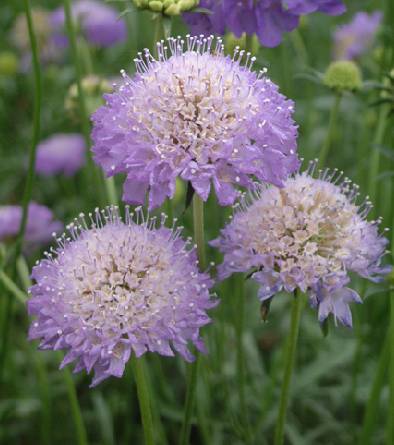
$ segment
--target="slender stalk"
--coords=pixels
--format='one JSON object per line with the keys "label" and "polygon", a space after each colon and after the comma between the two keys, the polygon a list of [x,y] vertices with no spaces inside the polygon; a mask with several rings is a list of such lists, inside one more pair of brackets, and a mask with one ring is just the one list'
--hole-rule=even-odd
{"label": "slender stalk", "polygon": [[[199,356],[197,355],[196,361],[188,366],[187,379],[187,387],[183,422],[181,432],[180,445],[187,445],[189,441],[191,426],[191,420],[193,413],[198,371],[199,363]],[[193,197],[193,219],[194,237],[197,248],[197,253],[200,270],[204,271],[206,268],[205,241],[204,236],[204,203],[196,192]]]}
{"label": "slender stalk", "polygon": [[[390,290],[390,295],[390,338],[389,342],[390,346],[389,354],[390,358],[389,373],[389,407],[388,430],[388,439],[387,443],[394,443],[394,290]],[[391,246],[391,250],[392,260],[394,260],[394,232],[392,232]],[[393,216],[393,228],[394,226],[394,214]]]}
{"label": "slender stalk", "polygon": [[0,280],[2,283],[5,289],[7,289],[18,301],[24,305],[26,304],[27,298],[26,293],[22,291],[8,275],[2,270],[0,272]]}
{"label": "slender stalk", "polygon": [[369,445],[373,443],[371,439],[374,429],[376,416],[380,399],[381,392],[383,387],[387,369],[390,362],[390,357],[389,355],[391,347],[390,342],[390,335],[387,335],[379,360],[369,396],[366,406],[364,416],[363,424],[360,439],[360,445]]}
{"label": "slender stalk", "polygon": [[52,420],[51,403],[50,388],[49,384],[48,377],[45,365],[42,360],[40,354],[36,354],[34,350],[32,352],[35,369],[37,377],[37,381],[41,400],[41,420],[40,424],[41,436],[41,440],[43,445],[51,445],[51,432]]}
{"label": "slender stalk", "polygon": [[[32,190],[35,176],[35,169],[36,151],[40,136],[41,107],[42,97],[41,73],[38,48],[31,10],[30,0],[24,0],[24,6],[27,23],[32,56],[33,73],[34,81],[34,101],[32,141],[29,150],[28,168],[22,203],[22,216],[15,246],[15,261],[12,276],[13,281],[16,276],[16,262],[21,253],[27,223],[28,213],[28,209],[32,194]],[[0,362],[0,381],[2,381],[5,359],[7,354],[9,330],[12,316],[13,306],[13,298],[7,298],[5,306],[5,315],[2,326],[1,333]]]}
{"label": "slender stalk", "polygon": [[141,416],[142,423],[144,432],[145,444],[148,445],[154,445],[153,423],[150,402],[149,392],[146,380],[145,371],[145,363],[142,357],[139,358],[133,357],[132,362],[133,371],[135,376],[136,384]]}
{"label": "slender stalk", "polygon": [[[88,445],[87,435],[78,399],[77,395],[76,388],[73,378],[69,369],[64,367],[63,372],[64,379],[66,384],[67,392],[71,410],[71,414],[74,422],[76,437],[76,443],[79,445]],[[60,353],[58,357],[61,357]]]}
{"label": "slender stalk", "polygon": [[[77,34],[73,20],[71,10],[71,0],[63,0],[64,6],[66,28],[70,44],[73,61],[75,68],[76,79],[82,131],[87,148],[91,146],[90,133],[90,122],[86,102],[85,94],[82,86],[83,72],[83,67],[80,58],[80,51],[78,51]],[[103,190],[104,187],[107,198],[107,202],[111,204],[117,205],[117,201],[115,184],[113,178],[105,178],[101,172],[97,170],[94,164],[89,149],[88,152],[88,164],[93,178],[98,188],[97,190]],[[88,49],[84,41],[85,49],[84,47],[85,53]]]}
{"label": "slender stalk", "polygon": [[285,363],[284,377],[282,383],[280,401],[275,433],[274,445],[282,445],[284,442],[284,437],[286,414],[289,400],[291,380],[295,363],[297,342],[299,333],[299,328],[303,303],[303,296],[299,293],[295,293],[294,298],[292,302],[291,321],[289,336],[287,340],[284,363]]}
{"label": "slender stalk", "polygon": [[328,132],[325,140],[322,147],[319,157],[318,167],[320,168],[324,167],[328,158],[330,148],[332,144],[335,132],[337,119],[341,101],[342,95],[341,93],[336,93],[333,105],[330,112]]}
{"label": "slender stalk", "polygon": [[377,178],[379,174],[380,164],[380,149],[379,145],[382,144],[388,119],[387,120],[389,109],[385,106],[381,106],[379,111],[378,122],[375,135],[372,143],[373,147],[369,171],[368,186],[368,193],[370,198],[372,202],[375,202],[377,195]]}

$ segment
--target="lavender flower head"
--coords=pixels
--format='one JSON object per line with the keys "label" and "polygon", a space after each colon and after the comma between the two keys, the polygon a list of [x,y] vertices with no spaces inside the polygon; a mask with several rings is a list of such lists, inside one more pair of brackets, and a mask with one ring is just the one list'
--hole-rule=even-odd
{"label": "lavender flower head", "polygon": [[[45,206],[32,202],[29,205],[25,237],[26,247],[28,251],[46,243],[51,240],[52,234],[55,231],[61,230],[63,226],[60,221],[55,220],[52,211]],[[22,207],[17,205],[8,205],[4,206],[0,206],[0,242],[16,237],[19,231],[22,215]]]}
{"label": "lavender flower head", "polygon": [[[99,1],[93,0],[78,0],[72,3],[72,15],[74,19],[78,21],[82,32],[87,40],[93,45],[100,47],[111,47],[117,43],[125,41],[127,36],[127,30],[125,21],[119,17],[118,12],[111,7]],[[68,46],[68,41],[63,29],[65,24],[65,16],[63,7],[60,7],[52,13],[51,20],[53,28],[59,30],[54,37],[57,45],[63,47]]]}
{"label": "lavender flower head", "polygon": [[46,175],[51,175],[61,173],[70,176],[76,173],[85,163],[85,157],[86,145],[83,136],[79,134],[65,133],[58,133],[60,134],[55,134],[41,142],[37,148],[36,171],[39,173]]}
{"label": "lavender flower head", "polygon": [[[233,203],[238,194],[233,185],[250,186],[252,175],[263,181],[281,186],[288,174],[296,170],[298,166],[296,147],[297,128],[292,118],[294,104],[278,92],[278,87],[261,71],[256,74],[250,70],[255,59],[243,51],[236,50],[232,59],[223,55],[223,46],[220,39],[187,36],[185,42],[179,38],[168,38],[169,53],[163,42],[158,44],[158,60],[154,59],[148,49],[135,60],[138,74],[132,79],[123,73],[125,79],[116,92],[105,96],[107,103],[93,115],[94,128],[92,133],[94,158],[109,176],[119,173],[127,173],[123,198],[126,202],[142,204],[148,190],[150,209],[159,206],[165,198],[174,196],[176,177],[190,182],[193,188],[205,201],[208,197],[212,182],[221,205],[228,205]],[[245,57],[245,66],[240,64]]]}
{"label": "lavender flower head", "polygon": [[283,33],[293,31],[298,25],[300,16],[316,12],[321,12],[331,15],[340,15],[347,9],[341,0],[336,0],[242,0],[204,0],[199,6],[211,11],[210,15],[204,12],[184,14],[184,18],[193,33],[199,34],[208,31],[223,35],[225,27],[239,38],[244,33],[250,35],[257,34],[262,45],[269,47],[275,47],[281,42]]}
{"label": "lavender flower head", "polygon": [[307,293],[311,305],[317,308],[319,321],[324,321],[331,312],[335,319],[347,326],[353,325],[349,302],[361,303],[358,293],[345,286],[350,282],[349,271],[373,281],[378,281],[382,275],[389,272],[390,268],[379,265],[388,240],[378,233],[378,221],[368,222],[365,218],[372,204],[367,200],[360,206],[355,203],[359,188],[347,179],[341,181],[342,172],[325,170],[315,179],[312,174],[316,164],[312,163],[309,171],[288,178],[284,188],[258,186],[250,202],[245,198],[229,224],[223,229],[219,238],[210,243],[224,253],[224,261],[219,267],[219,277],[223,279],[235,272],[252,272],[252,278],[260,284],[259,299],[264,302],[280,291],[294,292],[295,288]]}
{"label": "lavender flower head", "polygon": [[378,29],[382,20],[382,14],[380,11],[376,11],[370,14],[363,12],[358,12],[350,23],[338,27],[334,33],[334,40],[335,44],[334,51],[334,57],[338,60],[350,60],[359,57],[369,49],[373,43]]}
{"label": "lavender flower head", "polygon": [[213,285],[208,274],[198,272],[196,254],[180,236],[181,228],[168,229],[163,226],[166,218],[163,214],[158,229],[154,218],[146,220],[141,209],[137,207],[135,216],[127,208],[124,222],[119,216],[117,208],[113,207],[88,215],[92,225],[89,229],[83,215],[68,226],[69,234],[57,239],[59,246],[34,268],[32,276],[36,283],[31,289],[31,297],[28,303],[29,313],[37,317],[30,327],[29,339],[41,339],[41,349],[68,350],[60,367],[76,361],[75,373],[83,369],[95,372],[92,387],[110,376],[121,377],[132,353],[138,357],[149,351],[172,357],[176,351],[189,362],[194,358],[188,349],[188,342],[193,343],[200,351],[204,351],[203,342],[199,335],[200,328],[211,321],[205,312],[217,303],[210,298],[209,288]]}

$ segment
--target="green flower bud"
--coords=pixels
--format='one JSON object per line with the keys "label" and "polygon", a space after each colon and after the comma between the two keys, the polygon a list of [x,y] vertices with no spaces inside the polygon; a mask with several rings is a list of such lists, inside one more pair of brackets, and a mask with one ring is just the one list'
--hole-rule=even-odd
{"label": "green flower bud", "polygon": [[[233,55],[234,51],[237,46],[242,50],[246,50],[246,33],[243,33],[241,37],[237,38],[231,33],[227,33],[224,40],[225,46],[225,50],[226,54]],[[258,37],[254,34],[252,37],[252,48],[247,49],[253,54],[257,54],[259,46]]]}
{"label": "green flower bud", "polygon": [[354,91],[360,89],[362,86],[362,80],[361,73],[358,67],[354,62],[350,61],[335,61],[330,64],[324,75],[323,82],[325,85],[339,92],[350,91]]}
{"label": "green flower bud", "polygon": [[15,73],[16,74],[18,67],[18,60],[15,54],[9,51],[5,51],[0,53],[0,76],[12,77]]}
{"label": "green flower bud", "polygon": [[161,12],[163,9],[163,3],[160,1],[158,0],[154,0],[149,2],[149,9],[154,12]]}
{"label": "green flower bud", "polygon": [[[104,104],[103,95],[104,93],[108,93],[112,91],[111,85],[106,80],[94,75],[90,75],[82,79],[81,84],[84,94],[87,111],[89,115],[95,112],[100,106]],[[79,110],[80,110],[77,84],[72,84],[69,89],[65,99],[65,109],[73,120],[79,120]]]}
{"label": "green flower bud", "polygon": [[172,16],[179,15],[184,12],[191,10],[197,6],[200,0],[137,0],[133,0],[134,5],[139,9],[145,10],[149,10],[156,13],[162,13],[163,15]]}

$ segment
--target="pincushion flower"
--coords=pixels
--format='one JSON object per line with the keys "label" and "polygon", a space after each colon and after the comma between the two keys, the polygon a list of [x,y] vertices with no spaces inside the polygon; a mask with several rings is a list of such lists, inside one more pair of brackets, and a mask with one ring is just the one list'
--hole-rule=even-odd
{"label": "pincushion flower", "polygon": [[204,3],[203,7],[211,12],[210,14],[204,12],[184,14],[184,19],[194,33],[204,32],[208,24],[222,23],[221,27],[213,26],[209,30],[222,35],[225,27],[239,38],[244,33],[250,35],[257,34],[262,45],[269,47],[277,46],[282,41],[282,35],[295,29],[298,25],[300,16],[316,12],[321,12],[331,15],[340,15],[347,9],[341,0],[336,0],[242,0],[209,0]]}
{"label": "pincushion flower", "polygon": [[[219,267],[219,277],[223,279],[235,272],[252,272],[251,276],[260,286],[258,295],[261,302],[270,299],[280,291],[292,292],[297,289],[308,294],[311,305],[317,308],[319,321],[324,321],[330,313],[347,327],[352,325],[349,302],[361,303],[359,295],[347,286],[351,272],[376,282],[391,269],[380,264],[388,240],[378,233],[378,221],[368,222],[365,218],[372,203],[366,201],[359,206],[355,203],[359,188],[346,179],[339,184],[341,173],[325,171],[315,178],[307,172],[290,177],[283,188],[258,186],[250,202],[244,201],[230,223],[223,229],[220,236],[210,243],[224,253],[224,261]],[[311,171],[316,167],[312,164]]]}
{"label": "pincushion flower", "polygon": [[[125,21],[119,17],[119,13],[113,8],[99,1],[93,0],[78,0],[73,2],[71,12],[73,17],[78,23],[83,34],[90,44],[100,47],[110,47],[127,39],[127,30]],[[54,37],[56,44],[61,47],[67,46],[68,41],[63,29],[65,24],[65,16],[63,7],[60,7],[52,13],[51,22],[54,29],[58,30]]]}
{"label": "pincushion flower", "polygon": [[[31,250],[50,241],[53,232],[61,230],[63,226],[61,222],[54,219],[52,211],[46,207],[31,201],[29,205],[26,229],[24,235],[27,250]],[[15,238],[18,234],[22,216],[22,207],[18,205],[8,205],[4,206],[0,206],[0,242]]]}
{"label": "pincushion flower", "polygon": [[338,27],[334,33],[334,55],[335,59],[345,60],[354,59],[360,56],[370,48],[374,41],[378,29],[382,20],[382,14],[380,11],[376,11],[370,14],[363,12],[358,12],[354,17],[350,23]]}
{"label": "pincushion flower", "polygon": [[76,361],[76,372],[84,369],[88,372],[94,370],[93,386],[110,376],[121,377],[131,353],[138,357],[148,351],[171,357],[177,352],[188,361],[194,360],[187,343],[192,343],[202,352],[205,347],[198,331],[211,320],[205,311],[215,305],[216,301],[210,298],[209,289],[212,283],[208,275],[198,271],[195,251],[180,236],[181,228],[168,229],[164,227],[164,215],[157,229],[154,219],[145,219],[141,209],[136,209],[135,217],[127,208],[124,222],[119,216],[117,208],[113,207],[88,216],[92,223],[89,229],[83,215],[68,227],[70,234],[58,239],[59,246],[33,269],[32,276],[36,283],[30,288],[31,296],[28,303],[29,313],[36,317],[30,328],[29,339],[41,339],[41,349],[63,349],[67,351],[61,366]]}
{"label": "pincushion flower", "polygon": [[37,148],[36,171],[39,173],[46,175],[52,175],[58,173],[63,173],[66,175],[73,175],[82,167],[85,162],[85,157],[86,145],[83,136],[79,134],[69,133],[59,133],[51,136],[40,143]]}
{"label": "pincushion flower", "polygon": [[159,207],[166,197],[173,197],[177,176],[189,182],[203,200],[207,200],[212,182],[220,204],[225,205],[233,203],[237,195],[234,185],[251,186],[251,177],[280,186],[287,175],[299,167],[296,149],[297,128],[292,118],[294,104],[278,92],[278,88],[262,71],[256,74],[249,69],[254,61],[247,53],[245,67],[240,62],[245,52],[235,52],[233,59],[223,56],[223,46],[220,39],[187,36],[186,41],[172,38],[168,40],[170,55],[163,43],[158,44],[159,57],[157,61],[147,50],[135,60],[138,73],[133,79],[124,74],[125,79],[116,92],[105,96],[107,103],[93,115],[93,149],[95,161],[110,175],[123,172],[127,175],[123,198],[128,203],[143,203],[149,191],[149,208]]}

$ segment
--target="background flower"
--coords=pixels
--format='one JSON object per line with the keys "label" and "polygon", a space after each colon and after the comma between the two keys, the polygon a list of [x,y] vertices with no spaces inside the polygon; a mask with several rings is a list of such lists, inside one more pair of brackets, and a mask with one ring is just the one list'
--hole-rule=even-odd
{"label": "background flower", "polygon": [[[125,40],[127,36],[127,30],[125,20],[119,17],[119,13],[111,7],[96,0],[78,0],[72,3],[72,13],[74,20],[78,21],[82,32],[87,40],[93,45],[101,47],[110,47]],[[60,7],[52,13],[51,19],[52,27],[56,30],[55,41],[58,46],[63,47],[67,45],[67,38],[62,30],[65,23],[64,7]]]}
{"label": "background flower", "polygon": [[193,343],[200,351],[205,350],[198,330],[211,321],[205,311],[217,304],[210,299],[209,289],[212,284],[207,274],[198,272],[195,254],[180,237],[180,229],[165,229],[163,218],[158,229],[153,228],[154,220],[145,220],[142,211],[137,209],[137,218],[145,221],[137,226],[127,208],[125,222],[119,218],[117,208],[110,208],[105,211],[96,210],[92,227],[88,229],[83,218],[68,227],[72,240],[60,239],[55,257],[43,260],[33,269],[33,277],[36,283],[31,289],[32,297],[29,301],[29,313],[38,317],[32,324],[29,333],[30,339],[41,339],[41,349],[66,349],[67,353],[60,367],[76,360],[76,370],[95,371],[93,386],[111,375],[121,377],[131,354],[139,356],[149,351],[171,357],[176,351],[189,361],[194,360],[186,344]]}
{"label": "background flower", "polygon": [[211,11],[210,15],[205,12],[184,14],[184,18],[193,33],[209,32],[224,34],[225,27],[239,38],[244,33],[250,35],[257,34],[262,45],[269,47],[274,47],[281,43],[283,33],[293,31],[298,25],[300,16],[316,12],[321,12],[331,15],[341,14],[347,9],[341,0],[290,0],[286,1],[278,0],[208,0],[200,6]]}
{"label": "background flower", "polygon": [[365,216],[371,205],[367,200],[360,207],[354,203],[358,188],[346,180],[337,185],[336,171],[330,173],[327,169],[322,177],[314,178],[307,173],[298,174],[294,177],[288,179],[284,188],[258,186],[256,194],[249,205],[243,204],[230,223],[223,229],[219,238],[210,243],[224,253],[224,262],[219,267],[219,277],[223,279],[235,272],[253,272],[252,278],[260,284],[259,297],[261,301],[271,298],[280,291],[293,292],[296,288],[308,293],[311,305],[318,308],[320,321],[324,320],[330,313],[345,325],[351,326],[352,322],[348,302],[362,302],[357,293],[346,287],[350,280],[349,273],[354,272],[373,281],[378,281],[381,275],[387,273],[390,269],[380,265],[388,241],[378,233],[377,222],[366,222]]}
{"label": "background flower", "polygon": [[356,13],[351,22],[347,24],[338,26],[334,33],[334,55],[335,59],[353,59],[358,57],[370,49],[375,39],[377,31],[382,21],[382,14],[380,11],[376,11],[370,14],[363,12]]}
{"label": "background flower", "polygon": [[[27,224],[25,235],[25,239],[28,249],[35,248],[50,241],[53,233],[62,230],[63,226],[61,222],[54,219],[53,213],[46,207],[33,202],[29,204]],[[15,205],[9,205],[5,206],[0,206],[0,241],[5,241],[16,236],[18,233],[22,215],[22,210],[21,206]]]}
{"label": "background flower", "polygon": [[45,175],[52,175],[56,173],[63,173],[66,175],[72,175],[80,169],[85,164],[85,157],[86,145],[83,136],[79,134],[69,133],[59,133],[51,136],[40,143],[37,149],[36,167],[36,171]]}
{"label": "background flower", "polygon": [[136,62],[138,74],[132,79],[127,76],[116,92],[105,96],[107,104],[93,115],[94,128],[92,132],[94,159],[108,174],[127,173],[123,197],[128,203],[143,203],[149,190],[149,208],[158,207],[166,197],[173,197],[177,177],[190,182],[197,193],[206,201],[213,183],[220,205],[232,204],[238,194],[233,185],[250,186],[252,175],[260,179],[280,186],[285,178],[298,167],[296,148],[297,128],[293,120],[293,103],[278,92],[278,88],[262,71],[256,74],[249,69],[255,58],[246,57],[246,66],[242,66],[240,62],[245,53],[236,52],[233,59],[224,56],[221,40],[214,41],[210,38],[187,37],[187,41],[172,38],[168,42],[172,54],[167,58],[163,43],[159,48],[159,57],[156,61],[147,50]]}

